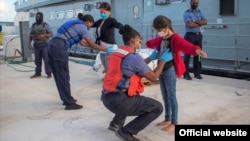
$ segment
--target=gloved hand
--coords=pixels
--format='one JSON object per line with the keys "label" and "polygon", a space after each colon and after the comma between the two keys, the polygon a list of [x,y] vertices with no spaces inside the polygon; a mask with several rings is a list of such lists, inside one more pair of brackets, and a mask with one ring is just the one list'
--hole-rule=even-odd
{"label": "gloved hand", "polygon": [[166,52],[165,50],[161,56],[161,59],[166,62],[167,62],[173,59],[173,56],[171,51],[169,50],[171,49],[167,49]]}
{"label": "gloved hand", "polygon": [[107,49],[107,53],[109,54],[115,50],[113,47],[114,46],[109,46]]}
{"label": "gloved hand", "polygon": [[158,59],[159,51],[158,53],[157,49],[154,49],[150,56],[148,58],[152,61]]}

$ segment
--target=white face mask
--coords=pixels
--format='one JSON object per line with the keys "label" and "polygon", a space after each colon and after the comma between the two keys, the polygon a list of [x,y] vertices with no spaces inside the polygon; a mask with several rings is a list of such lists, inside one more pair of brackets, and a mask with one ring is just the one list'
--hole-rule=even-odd
{"label": "white face mask", "polygon": [[163,37],[165,37],[169,34],[162,31],[160,31],[159,33],[158,31],[158,36]]}
{"label": "white face mask", "polygon": [[138,53],[139,53],[141,49],[141,44],[138,49],[137,48],[135,52]]}

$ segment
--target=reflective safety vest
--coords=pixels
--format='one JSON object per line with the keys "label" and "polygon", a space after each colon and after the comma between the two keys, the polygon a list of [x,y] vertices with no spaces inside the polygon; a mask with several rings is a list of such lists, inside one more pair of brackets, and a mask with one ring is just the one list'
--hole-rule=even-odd
{"label": "reflective safety vest", "polygon": [[30,34],[32,38],[32,40],[36,43],[44,43],[48,42],[49,37],[48,39],[48,37],[41,38],[43,39],[39,38],[39,35],[48,33],[46,31],[46,27],[45,27],[47,23],[43,22],[42,24],[42,28],[40,29],[38,29],[38,25],[35,23],[33,24],[31,30],[31,34]]}
{"label": "reflective safety vest", "polygon": [[77,43],[82,39],[80,35],[76,36],[73,37],[69,32],[68,30],[72,25],[77,24],[81,24],[85,23],[81,20],[71,20],[69,21],[68,21],[62,25],[62,26],[58,28],[57,33],[64,34],[67,39],[66,44],[68,47],[72,45]]}
{"label": "reflective safety vest", "polygon": [[124,77],[129,79],[129,86],[127,89],[128,94],[129,96],[133,96],[138,95],[138,94],[143,92],[144,90],[144,85],[141,80],[142,76],[137,75],[139,74],[134,74],[131,76],[124,76],[121,69],[121,64],[124,57],[130,53],[134,53],[134,51],[129,47],[123,46],[113,52],[108,56],[108,64],[107,71],[104,78],[103,85],[103,89],[108,92],[115,92],[118,90],[119,92],[118,84],[121,80]]}

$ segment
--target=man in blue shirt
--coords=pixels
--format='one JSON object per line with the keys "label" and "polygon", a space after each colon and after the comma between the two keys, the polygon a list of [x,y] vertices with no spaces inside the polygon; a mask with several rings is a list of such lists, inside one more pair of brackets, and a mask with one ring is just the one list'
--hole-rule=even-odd
{"label": "man in blue shirt", "polygon": [[[202,49],[202,40],[203,36],[201,32],[202,25],[203,26],[207,24],[207,21],[202,12],[201,12],[199,8],[198,10],[199,0],[190,0],[190,4],[191,8],[186,11],[185,12],[183,18],[184,18],[186,33],[184,37],[186,40],[195,45],[197,45],[201,47]],[[202,79],[201,73],[202,69],[201,60],[200,56],[194,56],[193,59],[193,69],[194,77],[198,79]],[[189,73],[189,65],[190,55],[185,54],[184,56],[184,60],[186,68],[186,72],[184,74],[184,79],[188,80],[192,80],[192,79]]]}
{"label": "man in blue shirt", "polygon": [[90,47],[97,50],[102,51],[108,52],[109,53],[113,51],[112,47],[106,48],[100,46],[94,43],[94,42],[91,37],[91,34],[88,29],[92,26],[94,22],[94,18],[90,15],[86,14],[81,20],[72,20],[68,21],[58,28],[56,35],[50,40],[49,45],[49,60],[52,70],[55,81],[60,97],[63,102],[63,105],[65,105],[65,110],[75,110],[80,109],[83,107],[80,105],[76,104],[76,99],[75,99],[71,96],[70,81],[69,71],[68,60],[68,48],[72,45],[78,43],[83,46]]}

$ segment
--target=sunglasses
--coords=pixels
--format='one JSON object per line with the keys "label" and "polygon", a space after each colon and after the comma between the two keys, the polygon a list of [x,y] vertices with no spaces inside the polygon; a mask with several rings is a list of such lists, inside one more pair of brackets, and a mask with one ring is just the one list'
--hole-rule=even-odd
{"label": "sunglasses", "polygon": [[192,3],[192,5],[199,5],[199,3]]}

